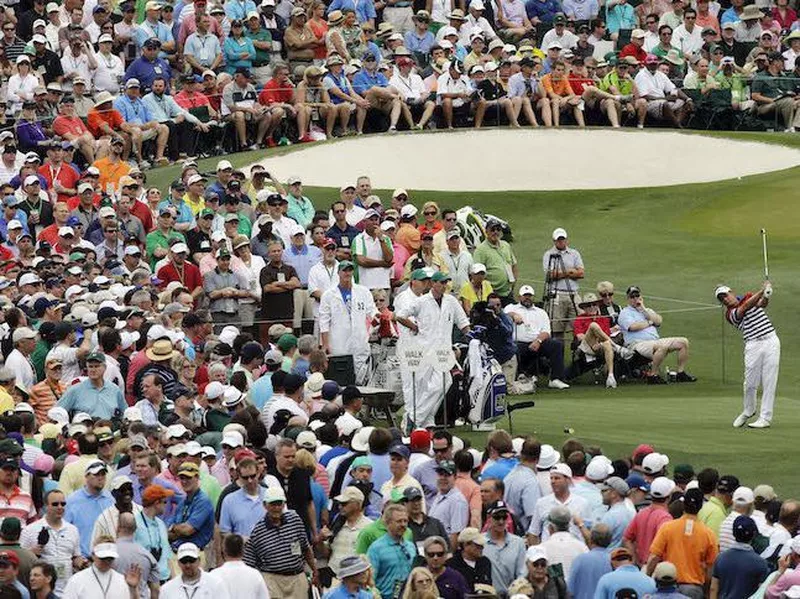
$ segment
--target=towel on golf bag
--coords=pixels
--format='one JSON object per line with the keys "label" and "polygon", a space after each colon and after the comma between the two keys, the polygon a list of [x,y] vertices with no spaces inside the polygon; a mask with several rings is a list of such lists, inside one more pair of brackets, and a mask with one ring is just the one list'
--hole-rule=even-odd
{"label": "towel on golf bag", "polygon": [[400,361],[396,354],[396,347],[393,345],[371,344],[371,353],[373,369],[368,381],[367,386],[393,391],[395,395],[393,406],[399,405],[403,405],[403,393],[402,382],[400,374]]}
{"label": "towel on golf bag", "polygon": [[493,356],[488,344],[478,339],[473,339],[469,342],[468,351],[469,373],[468,393],[471,407],[469,414],[469,421],[475,425],[485,421],[497,420],[505,414],[504,399],[507,393],[507,383],[500,364]]}

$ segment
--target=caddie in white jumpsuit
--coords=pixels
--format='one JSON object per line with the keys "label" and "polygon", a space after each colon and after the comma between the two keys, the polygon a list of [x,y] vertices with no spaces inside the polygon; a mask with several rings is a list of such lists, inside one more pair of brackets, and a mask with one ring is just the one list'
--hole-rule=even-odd
{"label": "caddie in white jumpsuit", "polygon": [[[415,303],[431,289],[431,278],[435,271],[431,268],[415,269],[411,274],[409,287],[395,297],[394,304],[395,313],[409,310],[411,305]],[[416,379],[416,395],[418,399],[421,389],[421,379],[412,375],[405,362],[401,358],[400,363],[400,371],[405,409],[401,429],[410,432],[409,426],[413,421],[415,398],[414,383]],[[402,356],[403,348],[418,340],[413,331],[399,322],[398,325],[399,335],[397,343],[397,355]],[[415,317],[410,319],[416,322]]]}
{"label": "caddie in white jumpsuit", "polygon": [[353,355],[356,385],[364,385],[368,377],[368,362],[370,355],[369,334],[378,313],[370,290],[353,282],[354,264],[349,261],[341,261],[338,265],[339,283],[324,292],[321,299],[319,314],[319,325],[322,349],[330,356],[338,356]]}
{"label": "caddie in white jumpsuit", "polygon": [[780,341],[765,310],[772,292],[771,284],[767,281],[757,293],[748,293],[741,297],[737,297],[728,286],[718,286],[715,290],[715,297],[726,307],[726,319],[741,331],[744,341],[744,361],[745,369],[743,411],[733,422],[733,426],[737,428],[742,427],[756,412],[758,386],[762,386],[762,395],[760,415],[757,420],[748,424],[749,428],[767,428],[771,425],[780,361]]}
{"label": "caddie in white jumpsuit", "polygon": [[[418,342],[427,348],[432,349],[444,345],[452,345],[452,334],[454,326],[466,333],[469,329],[469,320],[456,298],[446,292],[450,276],[437,270],[433,275],[431,291],[401,310],[396,310],[396,320],[416,332]],[[435,415],[444,396],[444,392],[452,383],[452,375],[446,373],[443,387],[442,377],[429,365],[417,373],[416,377],[420,384],[417,396],[417,422],[413,422],[413,428],[425,428],[435,425]]]}

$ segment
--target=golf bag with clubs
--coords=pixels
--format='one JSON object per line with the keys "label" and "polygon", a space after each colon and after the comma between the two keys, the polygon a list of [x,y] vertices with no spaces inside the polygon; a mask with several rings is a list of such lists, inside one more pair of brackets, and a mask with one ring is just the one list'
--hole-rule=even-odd
{"label": "golf bag with clubs", "polygon": [[495,422],[505,414],[505,399],[507,392],[507,382],[499,363],[494,357],[492,350],[482,338],[486,328],[479,325],[472,328],[464,362],[463,390],[468,408],[467,419],[471,424],[476,425]]}

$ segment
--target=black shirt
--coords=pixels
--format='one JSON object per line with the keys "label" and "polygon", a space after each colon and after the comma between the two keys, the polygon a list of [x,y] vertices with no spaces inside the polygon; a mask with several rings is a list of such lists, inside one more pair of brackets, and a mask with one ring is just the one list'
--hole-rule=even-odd
{"label": "black shirt", "polygon": [[190,256],[194,256],[194,254],[202,251],[209,252],[211,251],[211,242],[209,234],[205,233],[198,228],[196,228],[186,232],[187,244],[190,252]]}
{"label": "black shirt", "polygon": [[460,550],[459,549],[446,563],[446,565],[462,574],[466,581],[470,592],[474,592],[475,584],[481,584],[492,585],[491,570],[491,562],[487,557],[481,556],[476,562],[474,568],[466,563]]}
{"label": "black shirt", "polygon": [[283,488],[287,498],[287,507],[292,510],[296,511],[301,518],[307,531],[311,531],[311,524],[308,520],[308,507],[312,501],[312,497],[310,485],[310,478],[309,474],[302,470],[294,468],[287,477],[283,475],[275,468],[271,468],[269,471],[280,483]]}
{"label": "black shirt", "polygon": [[32,64],[32,69],[41,73],[46,85],[55,81],[64,75],[63,69],[58,55],[46,48],[41,56],[37,55],[33,57]]}
{"label": "black shirt", "polygon": [[269,262],[262,270],[260,274],[260,284],[262,288],[262,317],[270,321],[287,321],[293,319],[293,290],[289,290],[276,293],[269,293],[263,292],[263,288],[268,284],[273,283],[279,280],[279,275],[282,275],[282,281],[288,281],[298,275],[292,266],[282,263],[279,268]]}

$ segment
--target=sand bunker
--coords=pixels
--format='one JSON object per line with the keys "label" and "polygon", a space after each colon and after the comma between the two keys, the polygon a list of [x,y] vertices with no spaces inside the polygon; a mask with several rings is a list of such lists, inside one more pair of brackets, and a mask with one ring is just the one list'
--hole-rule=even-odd
{"label": "sand bunker", "polygon": [[353,183],[360,174],[369,175],[375,188],[408,187],[421,190],[464,191],[600,189],[661,186],[722,180],[784,169],[800,164],[800,151],[784,146],[662,131],[572,130],[469,130],[431,134],[376,135],[348,138],[332,143],[323,143],[259,162],[284,178],[298,173],[306,185],[338,187],[344,183]]}

